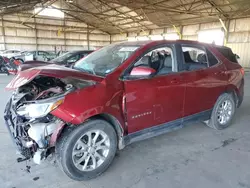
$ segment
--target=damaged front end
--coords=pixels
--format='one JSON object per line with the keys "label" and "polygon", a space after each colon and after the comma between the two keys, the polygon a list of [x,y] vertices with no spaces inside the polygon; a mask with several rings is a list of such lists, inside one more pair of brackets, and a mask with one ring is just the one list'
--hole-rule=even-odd
{"label": "damaged front end", "polygon": [[52,115],[50,112],[54,110],[64,102],[65,95],[66,95],[76,89],[72,84],[66,83],[61,79],[47,76],[38,76],[23,85],[22,85],[16,89],[6,106],[4,117],[7,128],[19,152],[24,158],[19,158],[19,162],[33,158],[35,163],[40,164],[41,160],[46,158],[53,150],[53,149],[57,135],[62,129],[65,124],[62,120]]}

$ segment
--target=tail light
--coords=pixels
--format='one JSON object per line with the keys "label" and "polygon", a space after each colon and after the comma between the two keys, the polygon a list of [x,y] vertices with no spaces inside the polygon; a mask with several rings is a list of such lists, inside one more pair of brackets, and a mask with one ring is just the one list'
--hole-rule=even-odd
{"label": "tail light", "polygon": [[243,76],[244,76],[245,73],[244,68],[241,68],[240,71]]}

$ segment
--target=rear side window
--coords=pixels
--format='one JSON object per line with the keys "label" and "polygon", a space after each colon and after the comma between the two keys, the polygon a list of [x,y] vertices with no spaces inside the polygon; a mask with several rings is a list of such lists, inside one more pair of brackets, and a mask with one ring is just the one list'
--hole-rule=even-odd
{"label": "rear side window", "polygon": [[207,49],[207,55],[209,66],[210,67],[215,65],[219,63],[218,59]]}
{"label": "rear side window", "polygon": [[193,71],[206,68],[208,67],[208,62],[207,58],[206,51],[204,48],[200,47],[196,47],[185,45],[183,45],[182,48],[183,53],[185,70],[189,71]]}
{"label": "rear side window", "polygon": [[217,50],[226,58],[230,61],[236,63],[238,63],[237,59],[235,55],[230,48],[219,48],[218,46]]}

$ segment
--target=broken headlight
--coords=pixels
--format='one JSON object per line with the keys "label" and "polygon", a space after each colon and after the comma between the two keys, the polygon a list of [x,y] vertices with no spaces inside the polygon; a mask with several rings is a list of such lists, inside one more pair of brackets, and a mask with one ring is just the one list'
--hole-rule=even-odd
{"label": "broken headlight", "polygon": [[17,111],[16,111],[18,115],[27,117],[28,118],[36,118],[43,117],[55,109],[60,105],[63,103],[64,97],[60,98],[58,98],[52,101],[47,101],[47,100],[43,102],[35,103],[24,105],[18,108]]}

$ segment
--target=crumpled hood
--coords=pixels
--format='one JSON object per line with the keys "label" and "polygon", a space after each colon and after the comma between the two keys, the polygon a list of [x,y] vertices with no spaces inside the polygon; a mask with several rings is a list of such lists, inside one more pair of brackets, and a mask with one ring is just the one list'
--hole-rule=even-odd
{"label": "crumpled hood", "polygon": [[53,63],[42,61],[25,61],[25,63],[20,65],[19,68],[20,71],[22,71],[36,67],[48,65],[52,64]]}
{"label": "crumpled hood", "polygon": [[102,77],[96,76],[81,72],[80,71],[65,67],[56,65],[48,65],[46,66],[36,67],[34,68],[19,72],[17,76],[6,86],[6,90],[12,90],[24,85],[28,83],[38,76],[45,76],[59,78],[65,78],[69,77],[70,78],[74,78],[92,81],[99,82],[100,82],[104,79]]}

